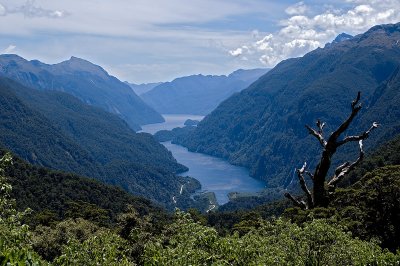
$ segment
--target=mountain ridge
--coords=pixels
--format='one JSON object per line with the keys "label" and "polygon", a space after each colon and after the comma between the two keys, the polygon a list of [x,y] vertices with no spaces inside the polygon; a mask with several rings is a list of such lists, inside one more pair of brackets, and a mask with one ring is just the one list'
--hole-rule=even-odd
{"label": "mountain ridge", "polygon": [[0,75],[16,80],[26,86],[41,90],[56,90],[68,93],[78,98],[84,102],[101,108],[107,111],[118,115],[122,118],[135,130],[139,130],[141,125],[149,123],[155,123],[164,121],[161,115],[142,101],[131,89],[128,85],[120,81],[115,77],[110,75],[101,67],[86,60],[75,57],[57,64],[46,64],[36,60],[29,61],[17,55],[9,54],[4,55],[0,55]]}
{"label": "mountain ridge", "polygon": [[200,74],[176,78],[172,81],[163,83],[155,87],[151,90],[141,95],[142,99],[160,113],[169,114],[185,114],[204,115],[210,113],[219,103],[233,94],[240,91],[248,86],[269,69],[254,69],[246,70],[240,69],[228,75],[206,75]]}
{"label": "mountain ridge", "polygon": [[[292,169],[306,160],[311,166],[315,165],[319,151],[318,144],[308,135],[304,125],[313,125],[317,118],[327,123],[326,133],[330,131],[346,117],[349,111],[349,104],[358,92],[362,90],[362,102],[368,107],[377,88],[390,79],[400,60],[400,46],[397,42],[400,38],[400,23],[373,27],[365,33],[323,48],[319,48],[302,57],[283,61],[244,90],[221,103],[213,112],[202,120],[194,131],[185,138],[179,140],[179,143],[187,147],[192,151],[200,152],[228,159],[232,163],[250,168],[251,175],[267,181],[270,186],[282,186],[291,174]],[[349,135],[367,129],[374,120],[368,108],[364,108],[349,131]],[[393,116],[386,115],[377,121],[389,125],[376,134],[385,140],[399,131],[397,120],[393,120]],[[381,102],[374,107],[387,114],[397,111],[384,108],[385,104]],[[366,143],[366,148],[373,146],[380,140],[372,135]],[[353,153],[340,151],[337,158],[345,158],[345,152],[350,156],[357,153],[354,146]],[[396,94],[391,102],[400,103]]]}

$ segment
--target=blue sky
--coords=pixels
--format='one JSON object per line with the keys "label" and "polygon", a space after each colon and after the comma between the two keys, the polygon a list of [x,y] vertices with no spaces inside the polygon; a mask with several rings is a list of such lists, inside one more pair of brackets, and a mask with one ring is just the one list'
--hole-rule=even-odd
{"label": "blue sky", "polygon": [[400,22],[400,0],[344,0],[311,1],[224,0],[49,0],[0,0],[0,53],[16,53],[28,59],[38,59],[46,63],[56,63],[75,56],[86,59],[102,66],[109,72],[121,79],[136,83],[163,81],[168,81],[176,77],[194,74],[226,74],[240,68],[272,67],[285,58],[299,56],[318,47],[322,47],[340,33],[358,34],[377,24]]}

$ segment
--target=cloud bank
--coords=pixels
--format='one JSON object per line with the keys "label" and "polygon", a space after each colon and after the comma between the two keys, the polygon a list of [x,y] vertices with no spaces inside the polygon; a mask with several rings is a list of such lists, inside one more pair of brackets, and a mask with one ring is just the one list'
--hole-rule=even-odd
{"label": "cloud bank", "polygon": [[377,24],[395,23],[400,21],[400,0],[349,0],[345,1],[347,8],[335,8],[331,6],[324,6],[323,11],[319,13],[315,13],[312,6],[308,6],[305,1],[299,2],[289,7],[284,11],[290,16],[279,23],[280,28],[277,32],[269,33],[261,38],[228,51],[230,55],[239,58],[244,57],[247,59],[250,55],[253,59],[257,59],[267,66],[272,67],[281,61],[288,58],[301,56],[310,51],[323,46],[341,33],[358,34]]}

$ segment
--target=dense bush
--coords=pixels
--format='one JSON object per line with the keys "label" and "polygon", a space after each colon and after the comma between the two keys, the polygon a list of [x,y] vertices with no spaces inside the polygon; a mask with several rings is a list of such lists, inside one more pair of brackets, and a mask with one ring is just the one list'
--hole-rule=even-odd
{"label": "dense bush", "polygon": [[326,220],[314,220],[305,224],[301,227],[282,219],[278,219],[270,222],[260,221],[259,226],[241,237],[238,233],[224,237],[220,237],[215,229],[207,227],[193,221],[188,214],[178,212],[176,222],[169,226],[158,239],[147,246],[144,259],[146,265],[381,265],[385,263],[389,265],[399,263],[400,254],[396,255],[381,249],[374,241],[368,242],[352,238],[351,234],[344,232],[341,227]]}
{"label": "dense bush", "polygon": [[0,159],[0,265],[37,265],[41,264],[41,260],[37,254],[33,250],[30,237],[31,237],[28,226],[21,223],[21,219],[30,211],[20,212],[16,211],[15,206],[15,201],[10,196],[10,194],[12,187],[7,181],[4,175],[4,166],[11,164],[11,156],[7,154]]}
{"label": "dense bush", "polygon": [[[0,185],[1,189],[0,206],[0,261],[2,265],[78,265],[177,265],[400,265],[400,255],[382,249],[374,239],[367,241],[355,238],[339,223],[332,219],[315,219],[309,214],[307,220],[300,225],[281,218],[266,221],[260,218],[246,219],[233,226],[233,233],[228,233],[224,236],[220,236],[215,228],[203,225],[206,221],[199,217],[199,213],[191,211],[203,224],[194,221],[189,213],[177,211],[174,222],[166,225],[160,234],[161,227],[154,226],[154,221],[151,215],[143,217],[131,205],[126,213],[119,215],[114,228],[109,229],[80,218],[67,219],[49,226],[38,225],[33,233],[21,222],[25,213],[15,211],[15,201],[10,198],[11,186],[4,176],[4,167],[0,165]],[[9,154],[0,159],[3,165],[11,160]],[[385,174],[378,171],[376,176],[386,182]],[[370,177],[365,186],[377,184]],[[394,171],[389,166],[388,171]]]}

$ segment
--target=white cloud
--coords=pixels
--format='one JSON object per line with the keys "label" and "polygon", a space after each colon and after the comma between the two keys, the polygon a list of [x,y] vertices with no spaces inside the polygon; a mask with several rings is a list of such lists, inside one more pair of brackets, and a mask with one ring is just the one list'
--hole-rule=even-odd
{"label": "white cloud", "polygon": [[8,47],[1,52],[1,54],[9,54],[13,52],[15,50],[16,46],[14,45],[9,45]]}
{"label": "white cloud", "polygon": [[[276,32],[265,35],[265,37],[257,41],[246,44],[249,49],[244,50],[242,46],[236,49],[231,49],[230,54],[237,57],[247,56],[252,53],[256,53],[258,59],[266,65],[272,67],[284,59],[301,56],[310,51],[323,46],[337,35],[343,32],[355,35],[363,32],[375,25],[389,23],[396,23],[400,21],[400,0],[346,0],[346,2],[352,4],[348,9],[339,9],[326,6],[322,12],[311,15],[304,14],[312,11],[304,2],[300,2],[286,9],[286,13],[292,16],[280,22],[281,28]],[[232,53],[236,51],[241,51],[241,53]]]}
{"label": "white cloud", "polygon": [[237,57],[235,56],[239,56],[243,54],[243,48],[240,47],[234,50],[229,51],[229,52],[231,55]]}
{"label": "white cloud", "polygon": [[70,14],[69,13],[63,10],[56,10],[46,9],[41,7],[37,5],[35,0],[26,0],[26,2],[19,5],[13,5],[5,6],[1,4],[0,5],[0,16],[4,16],[14,14],[22,14],[26,18],[38,18],[42,17],[53,18],[61,18],[66,16]]}
{"label": "white cloud", "polygon": [[292,5],[285,9],[285,12],[289,15],[297,15],[306,13],[308,11],[308,7],[305,5],[303,1],[297,3],[293,5]]}
{"label": "white cloud", "polygon": [[57,18],[61,18],[66,16],[69,14],[65,11],[64,11],[54,10],[56,11],[51,11],[48,15],[51,17]]}

